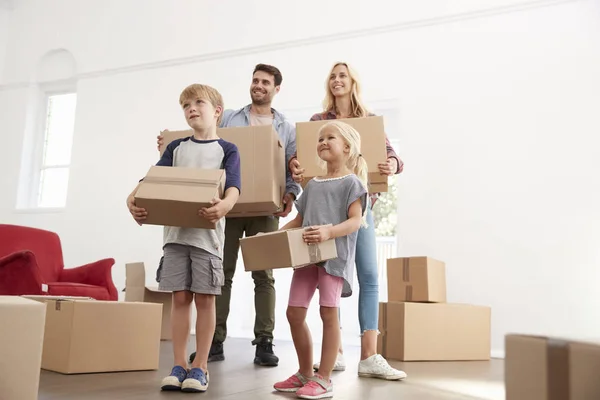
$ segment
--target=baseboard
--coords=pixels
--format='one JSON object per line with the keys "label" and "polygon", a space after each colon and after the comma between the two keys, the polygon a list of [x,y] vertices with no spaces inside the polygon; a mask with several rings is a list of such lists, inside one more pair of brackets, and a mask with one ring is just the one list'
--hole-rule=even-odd
{"label": "baseboard", "polygon": [[496,359],[503,359],[505,358],[505,354],[504,350],[498,349],[493,349],[491,352],[491,358]]}

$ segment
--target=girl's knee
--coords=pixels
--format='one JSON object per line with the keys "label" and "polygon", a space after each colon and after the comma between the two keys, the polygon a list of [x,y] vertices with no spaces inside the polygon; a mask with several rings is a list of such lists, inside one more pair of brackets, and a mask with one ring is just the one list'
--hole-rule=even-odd
{"label": "girl's knee", "polygon": [[291,326],[295,326],[304,324],[306,315],[306,309],[299,307],[288,307],[286,313],[287,318],[290,325]]}
{"label": "girl's knee", "polygon": [[339,318],[338,311],[339,309],[336,307],[327,307],[321,306],[320,309],[320,315],[322,320],[324,324],[329,323],[337,323]]}

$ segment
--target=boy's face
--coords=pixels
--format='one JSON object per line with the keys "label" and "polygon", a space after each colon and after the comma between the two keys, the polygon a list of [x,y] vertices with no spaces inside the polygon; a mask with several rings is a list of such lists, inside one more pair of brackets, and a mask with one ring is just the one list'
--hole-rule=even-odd
{"label": "boy's face", "polygon": [[218,118],[223,109],[219,106],[215,108],[210,101],[199,98],[194,98],[185,101],[182,106],[187,123],[193,129],[197,131],[203,131],[215,125]]}

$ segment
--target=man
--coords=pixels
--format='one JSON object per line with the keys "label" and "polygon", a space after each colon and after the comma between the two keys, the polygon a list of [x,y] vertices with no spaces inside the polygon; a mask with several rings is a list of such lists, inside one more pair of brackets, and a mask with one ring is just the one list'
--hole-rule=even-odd
{"label": "man", "polygon": [[[300,191],[300,187],[293,179],[287,164],[296,151],[295,126],[286,120],[283,115],[271,107],[274,96],[279,92],[282,81],[282,74],[276,67],[264,64],[257,64],[254,70],[250,90],[252,103],[238,110],[225,110],[220,127],[234,127],[264,125],[273,125],[285,149],[286,163],[286,193],[283,198],[284,210],[272,216],[254,217],[226,218],[224,254],[224,269],[225,281],[221,295],[216,298],[216,327],[208,361],[224,361],[223,343],[227,335],[227,321],[230,305],[232,280],[235,272],[241,238],[255,235],[260,232],[271,232],[279,229],[279,218],[287,216],[291,212],[293,203]],[[255,285],[255,319],[254,332],[255,338],[251,343],[256,346],[254,363],[263,366],[277,366],[279,359],[274,353],[272,343],[273,339],[275,304],[276,295],[272,270],[253,271],[252,275]],[[190,362],[196,357],[194,352],[190,357]],[[159,147],[163,137],[159,136]]]}

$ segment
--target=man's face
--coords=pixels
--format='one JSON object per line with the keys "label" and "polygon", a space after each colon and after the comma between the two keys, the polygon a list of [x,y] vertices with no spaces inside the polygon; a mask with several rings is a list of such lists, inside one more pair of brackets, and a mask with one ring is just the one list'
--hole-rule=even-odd
{"label": "man's face", "polygon": [[275,86],[274,80],[274,76],[264,71],[256,71],[253,76],[252,82],[250,88],[250,92],[252,103],[261,106],[271,104],[274,97],[280,90],[280,86]]}

